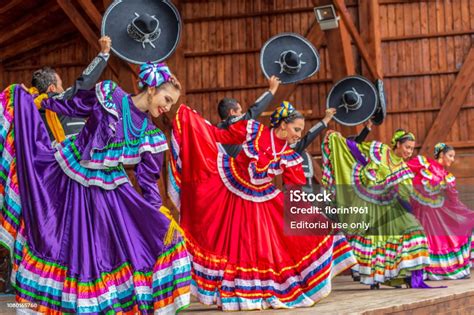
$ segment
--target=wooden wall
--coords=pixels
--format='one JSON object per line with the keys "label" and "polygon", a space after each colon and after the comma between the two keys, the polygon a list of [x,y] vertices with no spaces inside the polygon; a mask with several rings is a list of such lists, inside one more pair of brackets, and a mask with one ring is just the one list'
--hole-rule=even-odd
{"label": "wooden wall", "polygon": [[[23,56],[17,60],[15,58],[3,65],[3,76],[0,77],[0,86],[3,88],[8,85],[14,83],[23,83],[27,86],[31,86],[31,78],[34,71],[44,66],[49,66],[54,68],[62,78],[64,87],[69,87],[99,52],[91,48],[83,38],[78,35],[75,35],[63,43],[59,43],[49,46],[42,47],[36,51]],[[119,80],[110,69],[106,69],[101,79],[106,79]]]}
{"label": "wooden wall", "polygon": [[[251,104],[266,88],[267,84],[259,65],[259,51],[265,41],[275,34],[283,32],[294,32],[305,34],[314,22],[314,0],[173,0],[180,10],[184,23],[184,29],[179,49],[170,61],[186,90],[185,102],[199,111],[212,122],[218,122],[216,104],[223,96],[236,97],[244,107]],[[412,0],[379,0],[382,65],[389,114],[384,124],[378,128],[380,141],[388,142],[394,130],[401,127],[411,130],[417,135],[419,145],[423,142],[463,63],[474,39],[474,0]],[[93,57],[95,53],[80,35],[76,34],[68,43],[58,44],[56,49],[45,47],[22,56],[20,61],[9,60],[1,65],[0,85],[3,87],[12,82],[29,82],[32,70],[38,66],[49,64],[57,68],[66,85],[71,83]],[[446,140],[458,148],[458,159],[453,171],[462,184],[474,184],[474,89],[472,86],[453,125],[446,128]],[[326,96],[332,84],[329,59],[331,55],[324,42],[320,48],[321,66],[319,73],[299,85],[289,99],[297,108],[312,112],[308,117],[307,124],[308,128],[322,117],[325,108]],[[360,19],[365,22],[357,0],[345,0],[346,5],[356,26]],[[353,45],[353,54],[357,73],[366,73],[358,51]],[[311,146],[311,152],[318,157],[320,151],[320,139]],[[103,77],[121,81],[108,69]],[[336,123],[331,123],[330,128],[341,129]]]}
{"label": "wooden wall", "polygon": [[[394,129],[402,127],[412,130],[422,141],[468,52],[474,35],[474,1],[386,1],[380,7],[383,67],[389,116],[382,128],[382,140],[388,141]],[[187,102],[213,121],[217,121],[215,106],[218,100],[225,95],[236,97],[244,104],[250,104],[267,86],[259,67],[259,50],[263,43],[274,34],[287,31],[304,34],[314,20],[311,1],[247,1],[188,1],[183,4],[182,12],[185,22],[185,38],[193,38],[185,41]],[[332,84],[327,49],[323,47],[319,49],[322,65],[319,73],[299,86],[290,99],[298,108],[314,110],[312,118],[320,118],[325,104],[326,94]],[[455,126],[449,132],[448,141],[474,141],[474,125],[466,123],[473,118],[474,87],[467,98]],[[346,1],[354,21],[358,22],[357,3]],[[359,73],[361,62],[359,56],[355,52]]]}
{"label": "wooden wall", "polygon": [[[474,38],[474,0],[430,1],[389,1],[379,0],[382,61],[383,73],[389,114],[384,124],[379,127],[379,140],[389,142],[393,131],[398,128],[404,128],[415,132],[419,145],[423,142],[465,59]],[[218,120],[215,109],[218,100],[224,96],[231,96],[239,99],[244,106],[251,104],[266,87],[266,82],[259,67],[259,49],[268,38],[280,32],[294,32],[305,34],[314,21],[313,0],[235,1],[217,1],[187,1],[181,4],[185,23],[184,44],[184,53],[186,64],[187,103],[200,111],[214,123]],[[461,184],[474,184],[474,100],[474,87],[472,87],[453,126],[446,128],[446,140],[458,148],[458,160],[452,169]],[[320,119],[324,111],[326,96],[332,84],[328,49],[324,44],[319,50],[322,63],[318,74],[299,85],[289,99],[298,109],[313,110],[307,121],[308,127]],[[345,1],[355,25],[359,24],[359,9],[357,1]],[[357,74],[362,72],[362,61],[357,49],[353,46]],[[316,140],[310,151],[317,156],[320,152],[320,141]],[[330,128],[340,129],[335,123],[331,123]]]}

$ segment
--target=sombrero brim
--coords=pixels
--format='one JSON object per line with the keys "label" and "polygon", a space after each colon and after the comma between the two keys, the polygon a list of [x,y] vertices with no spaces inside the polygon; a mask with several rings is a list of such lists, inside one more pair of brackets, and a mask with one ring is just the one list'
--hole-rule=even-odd
{"label": "sombrero brim", "polygon": [[[264,45],[261,50],[260,57],[260,62],[261,68],[266,78],[269,78],[274,75],[281,79],[282,84],[294,83],[310,77],[318,71],[320,66],[319,55],[315,47],[307,39],[300,35],[293,33],[281,33],[269,39]],[[292,50],[298,53],[302,53],[301,60],[305,63],[299,72],[294,74],[289,74],[282,72],[279,64],[275,63],[275,61],[279,60],[281,53],[287,50]]]}
{"label": "sombrero brim", "polygon": [[[337,82],[331,89],[327,98],[327,108],[336,108],[337,111],[333,119],[342,125],[353,126],[360,124],[370,119],[375,112],[377,108],[378,101],[377,92],[373,84],[365,78],[361,76],[349,76]],[[362,105],[358,110],[348,111],[343,107],[339,107],[342,103],[342,99],[344,92],[351,90],[353,87],[359,94],[363,94],[362,99]]]}
{"label": "sombrero brim", "polygon": [[[175,50],[179,41],[181,29],[181,19],[179,13],[173,4],[166,1],[134,0],[119,0],[112,3],[105,12],[102,23],[101,33],[110,37],[112,41],[112,51],[122,59],[132,63],[139,64],[147,62],[161,62],[170,56]],[[148,44],[143,47],[142,43],[134,40],[127,33],[127,26],[132,22],[135,17],[135,13],[154,15],[158,20],[161,33],[157,40],[153,42],[155,48]]]}
{"label": "sombrero brim", "polygon": [[377,80],[376,85],[377,90],[378,94],[378,105],[376,111],[371,119],[372,122],[376,125],[381,125],[383,122],[387,114],[385,93],[382,80]]}

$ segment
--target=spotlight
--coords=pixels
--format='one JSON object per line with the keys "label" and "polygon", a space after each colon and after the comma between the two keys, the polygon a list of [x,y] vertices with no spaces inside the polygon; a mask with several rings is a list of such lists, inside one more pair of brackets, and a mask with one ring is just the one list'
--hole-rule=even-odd
{"label": "spotlight", "polygon": [[333,5],[324,5],[326,6],[315,7],[314,10],[318,23],[319,23],[322,30],[326,30],[336,28],[338,28],[338,24],[339,18],[336,14],[336,13],[335,9]]}

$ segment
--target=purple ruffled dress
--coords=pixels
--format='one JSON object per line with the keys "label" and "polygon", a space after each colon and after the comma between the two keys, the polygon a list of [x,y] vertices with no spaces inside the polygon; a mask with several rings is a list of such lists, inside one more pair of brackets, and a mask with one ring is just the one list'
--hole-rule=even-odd
{"label": "purple ruffled dress", "polygon": [[[95,91],[80,91],[72,100],[59,102],[51,98],[42,102],[43,107],[65,115],[87,118],[87,123],[79,135],[65,140],[52,149],[48,134],[34,103],[33,97],[17,85],[9,86],[0,96],[0,196],[1,210],[0,242],[12,250],[13,264],[12,281],[17,293],[17,300],[37,303],[37,311],[44,313],[68,312],[77,313],[137,312],[142,313],[175,313],[189,304],[190,262],[180,235],[165,243],[172,224],[161,204],[161,198],[156,184],[167,145],[164,135],[150,120],[146,129],[139,137],[124,137],[122,103],[125,96],[129,99],[131,120],[135,126],[141,126],[147,115],[136,108],[128,95],[112,81],[98,83]],[[144,195],[139,195],[131,185],[124,169],[124,165],[135,165],[136,179]]]}

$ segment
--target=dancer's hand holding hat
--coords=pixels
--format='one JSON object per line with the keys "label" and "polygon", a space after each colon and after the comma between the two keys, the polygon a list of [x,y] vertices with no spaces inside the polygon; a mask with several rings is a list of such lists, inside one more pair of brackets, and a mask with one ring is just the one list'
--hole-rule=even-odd
{"label": "dancer's hand holding hat", "polygon": [[329,108],[325,110],[325,116],[322,120],[326,125],[327,126],[328,124],[332,119],[336,113],[337,112],[336,108]]}
{"label": "dancer's hand holding hat", "polygon": [[269,87],[269,91],[274,95],[275,95],[278,89],[280,84],[281,84],[281,81],[277,76],[273,75],[268,79]]}
{"label": "dancer's hand holding hat", "polygon": [[111,47],[112,42],[110,37],[108,36],[102,36],[99,40],[100,48],[101,46],[101,50],[100,52],[105,55],[107,55],[110,53]]}

